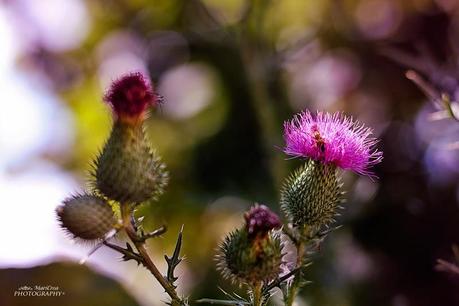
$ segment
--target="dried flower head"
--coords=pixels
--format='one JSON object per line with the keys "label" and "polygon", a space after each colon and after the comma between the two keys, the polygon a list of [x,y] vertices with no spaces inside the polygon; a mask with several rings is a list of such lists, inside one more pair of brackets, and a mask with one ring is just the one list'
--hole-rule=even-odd
{"label": "dried flower head", "polygon": [[143,118],[148,106],[153,106],[157,104],[157,100],[150,83],[146,77],[141,72],[135,72],[123,76],[119,79],[113,82],[110,88],[106,93],[104,97],[104,101],[111,105],[117,117],[118,118],[124,121],[136,121]]}
{"label": "dried flower head", "polygon": [[363,175],[373,176],[369,168],[382,160],[382,152],[373,148],[377,141],[375,138],[371,137],[372,133],[371,129],[338,112],[333,114],[318,112],[314,118],[308,110],[296,115],[291,121],[284,122],[284,137],[286,144],[284,151],[287,154],[296,157],[308,158],[328,164],[332,164],[343,169],[350,170]]}
{"label": "dried flower head", "polygon": [[244,214],[244,218],[246,222],[246,226],[249,236],[265,235],[271,230],[275,228],[280,228],[281,224],[280,218],[266,206],[264,205],[255,204],[249,211]]}

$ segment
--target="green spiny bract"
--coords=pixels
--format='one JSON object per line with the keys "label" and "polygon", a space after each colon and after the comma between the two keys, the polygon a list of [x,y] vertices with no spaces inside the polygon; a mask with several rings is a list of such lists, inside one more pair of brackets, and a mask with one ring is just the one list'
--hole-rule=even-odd
{"label": "green spiny bract", "polygon": [[281,207],[291,223],[297,227],[303,227],[308,226],[320,228],[321,226],[330,224],[333,221],[342,198],[341,184],[339,179],[336,174],[336,167],[332,165],[312,160],[308,160],[301,168],[296,171],[286,180],[281,191]]}
{"label": "green spiny bract", "polygon": [[88,241],[104,239],[107,233],[114,229],[117,223],[113,210],[106,200],[100,197],[93,195],[84,194],[71,197],[65,200],[62,205],[57,208],[56,211],[62,227],[67,231],[75,238]]}
{"label": "green spiny bract", "polygon": [[229,278],[234,282],[251,284],[252,285],[261,282],[268,282],[276,278],[281,271],[282,257],[282,244],[278,234],[271,232],[251,238],[246,228],[242,228],[234,231],[227,236],[221,245],[217,257],[217,266],[225,278]]}
{"label": "green spiny bract", "polygon": [[129,203],[141,203],[150,199],[156,199],[163,191],[168,181],[168,175],[164,165],[150,147],[145,135],[142,123],[136,124],[131,124],[120,121],[116,121],[114,125],[109,139],[95,163],[95,169],[96,187],[103,195],[122,204]]}

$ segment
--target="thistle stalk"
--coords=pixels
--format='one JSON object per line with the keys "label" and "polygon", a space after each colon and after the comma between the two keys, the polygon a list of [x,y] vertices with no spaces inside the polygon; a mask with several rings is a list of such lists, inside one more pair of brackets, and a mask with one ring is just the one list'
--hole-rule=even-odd
{"label": "thistle stalk", "polygon": [[301,268],[303,264],[304,253],[305,251],[305,246],[303,241],[299,241],[297,245],[296,246],[297,250],[297,254],[296,265],[295,269],[300,269],[299,273],[295,274],[287,296],[285,299],[285,306],[291,306],[300,288],[302,274],[301,272]]}
{"label": "thistle stalk", "polygon": [[158,269],[152,260],[148,253],[145,245],[145,241],[138,235],[131,222],[133,210],[129,205],[121,205],[121,209],[123,224],[125,230],[129,238],[134,244],[143,260],[146,267],[152,274],[164,289],[171,299],[171,305],[182,305],[184,304],[178,295],[173,285],[168,282]]}
{"label": "thistle stalk", "polygon": [[262,304],[262,282],[258,282],[252,287],[253,299],[253,306],[261,306]]}

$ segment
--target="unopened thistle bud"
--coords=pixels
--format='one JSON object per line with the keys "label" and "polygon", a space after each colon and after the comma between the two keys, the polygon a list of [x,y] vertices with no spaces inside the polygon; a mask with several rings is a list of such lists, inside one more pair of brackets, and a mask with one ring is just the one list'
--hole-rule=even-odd
{"label": "unopened thistle bud", "polygon": [[110,136],[101,153],[95,162],[95,175],[97,188],[104,196],[122,203],[140,203],[150,199],[154,199],[162,193],[168,181],[168,175],[164,165],[151,147],[144,132],[143,122],[148,105],[156,105],[155,96],[149,84],[141,74],[137,73],[128,75],[113,83],[111,88],[104,98],[113,108],[115,115],[115,122]]}
{"label": "unopened thistle bud", "polygon": [[282,257],[282,244],[278,233],[271,231],[275,228],[281,227],[280,221],[278,217],[265,206],[261,205],[253,208],[245,214],[246,223],[245,227],[234,231],[226,237],[220,247],[219,254],[217,255],[218,267],[221,271],[224,277],[228,278],[235,282],[251,284],[255,284],[261,282],[268,282],[276,278],[281,271]]}
{"label": "unopened thistle bud", "polygon": [[332,165],[327,165],[309,159],[303,167],[298,170],[286,180],[281,191],[281,207],[289,220],[294,226],[321,226],[331,223],[336,214],[336,211],[341,201],[341,184],[336,175],[336,168]]}
{"label": "unopened thistle bud", "polygon": [[295,226],[321,226],[332,222],[341,199],[341,184],[336,174],[336,167],[350,170],[362,175],[375,176],[368,168],[382,161],[382,153],[373,148],[377,140],[371,136],[372,130],[339,113],[331,114],[319,112],[314,118],[308,110],[295,116],[292,120],[285,123],[284,128],[284,136],[286,144],[284,151],[288,155],[307,159],[305,165],[294,173],[285,183],[281,192],[281,206],[287,216]]}
{"label": "unopened thistle bud", "polygon": [[79,195],[66,199],[56,210],[57,215],[62,227],[75,238],[87,241],[95,241],[104,239],[107,234],[113,229],[114,229],[117,223],[112,207],[108,204],[106,200],[100,197],[93,195],[83,194],[85,195]]}

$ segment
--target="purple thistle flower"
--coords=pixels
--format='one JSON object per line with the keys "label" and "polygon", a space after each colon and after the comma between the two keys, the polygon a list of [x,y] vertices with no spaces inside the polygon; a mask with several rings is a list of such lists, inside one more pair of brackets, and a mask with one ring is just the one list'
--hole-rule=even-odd
{"label": "purple thistle flower", "polygon": [[149,106],[156,106],[158,103],[157,96],[154,92],[151,84],[147,78],[141,72],[134,72],[122,76],[122,77],[112,83],[109,89],[104,96],[104,100],[111,105],[118,118],[124,121],[142,121],[146,111]]}
{"label": "purple thistle flower", "polygon": [[345,116],[339,112],[333,114],[318,112],[315,117],[307,110],[298,114],[290,121],[284,122],[284,137],[286,144],[284,151],[287,154],[296,157],[308,158],[328,164],[332,164],[343,169],[351,170],[359,174],[373,177],[373,173],[368,169],[372,166],[382,161],[382,153],[373,147],[379,141],[372,137],[372,130],[355,121],[350,117]]}
{"label": "purple thistle flower", "polygon": [[246,226],[249,236],[255,236],[259,234],[264,235],[274,228],[280,228],[281,224],[280,218],[266,206],[264,205],[255,204],[251,209],[244,214],[244,218],[246,222]]}

